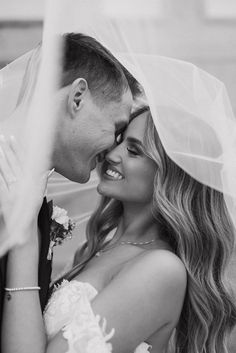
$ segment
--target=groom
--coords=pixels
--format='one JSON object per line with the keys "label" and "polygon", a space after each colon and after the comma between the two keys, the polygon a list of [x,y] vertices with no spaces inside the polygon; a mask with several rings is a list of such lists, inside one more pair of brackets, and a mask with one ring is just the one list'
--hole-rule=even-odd
{"label": "groom", "polygon": [[[53,99],[58,119],[55,134],[54,144],[52,154],[51,167],[68,179],[82,184],[89,180],[91,170],[95,168],[97,160],[103,158],[103,153],[114,144],[115,137],[128,124],[134,97],[140,93],[138,83],[110,52],[94,39],[85,35],[70,33],[65,36],[61,87]],[[51,272],[51,261],[47,261],[47,256],[49,244],[50,220],[46,200],[44,200],[39,216],[38,223],[42,236],[42,240],[39,267],[40,302],[42,311],[46,305]],[[0,260],[0,314],[2,317],[2,310],[5,282],[6,256]]]}

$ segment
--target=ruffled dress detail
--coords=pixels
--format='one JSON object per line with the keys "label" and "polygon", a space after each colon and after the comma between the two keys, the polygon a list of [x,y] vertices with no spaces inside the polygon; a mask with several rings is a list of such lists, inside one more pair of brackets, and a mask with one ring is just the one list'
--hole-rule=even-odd
{"label": "ruffled dress detail", "polygon": [[[64,280],[59,286],[55,286],[54,290],[44,312],[44,319],[48,340],[51,340],[58,332],[62,330],[63,336],[67,341],[68,345],[68,349],[66,353],[108,353],[112,352],[112,346],[109,341],[115,333],[114,328],[110,332],[106,332],[106,328],[107,324],[105,318],[100,318],[99,315],[94,314],[90,303],[98,293],[94,287],[88,283],[73,280],[71,281]],[[151,346],[144,342],[143,341],[136,349],[134,353],[150,353]]]}

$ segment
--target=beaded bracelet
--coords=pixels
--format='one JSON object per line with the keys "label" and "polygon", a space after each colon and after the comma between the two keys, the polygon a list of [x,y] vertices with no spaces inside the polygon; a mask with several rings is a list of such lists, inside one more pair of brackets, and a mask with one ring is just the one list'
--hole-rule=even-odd
{"label": "beaded bracelet", "polygon": [[38,290],[42,289],[38,286],[27,286],[29,287],[24,287],[8,288],[6,286],[5,290],[7,293],[6,297],[8,301],[9,300],[12,298],[11,293],[11,292],[24,291],[31,291]]}

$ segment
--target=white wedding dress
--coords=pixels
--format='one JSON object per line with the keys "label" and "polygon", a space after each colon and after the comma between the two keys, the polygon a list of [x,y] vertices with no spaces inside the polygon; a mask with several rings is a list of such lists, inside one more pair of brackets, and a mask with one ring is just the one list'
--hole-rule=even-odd
{"label": "white wedding dress", "polygon": [[[68,341],[68,349],[66,353],[108,353],[112,352],[112,346],[109,341],[116,331],[113,328],[110,333],[106,333],[106,322],[105,318],[101,318],[93,313],[90,301],[99,293],[91,284],[74,280],[70,281],[64,280],[60,285],[55,288],[44,312],[44,317],[46,330],[49,340],[61,330],[63,333],[63,337]],[[149,353],[151,348],[147,343],[143,342],[136,348],[134,353]]]}

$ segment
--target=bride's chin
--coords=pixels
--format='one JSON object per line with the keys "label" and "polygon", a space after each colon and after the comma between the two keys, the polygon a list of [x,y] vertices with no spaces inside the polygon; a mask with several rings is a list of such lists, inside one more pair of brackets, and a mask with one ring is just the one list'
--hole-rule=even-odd
{"label": "bride's chin", "polygon": [[112,191],[110,187],[109,189],[106,185],[107,184],[101,181],[98,185],[97,187],[97,191],[100,195],[110,197],[112,197],[113,199],[114,195]]}
{"label": "bride's chin", "polygon": [[97,186],[97,191],[100,195],[105,196],[107,196],[106,193],[104,186],[102,182],[100,182]]}

